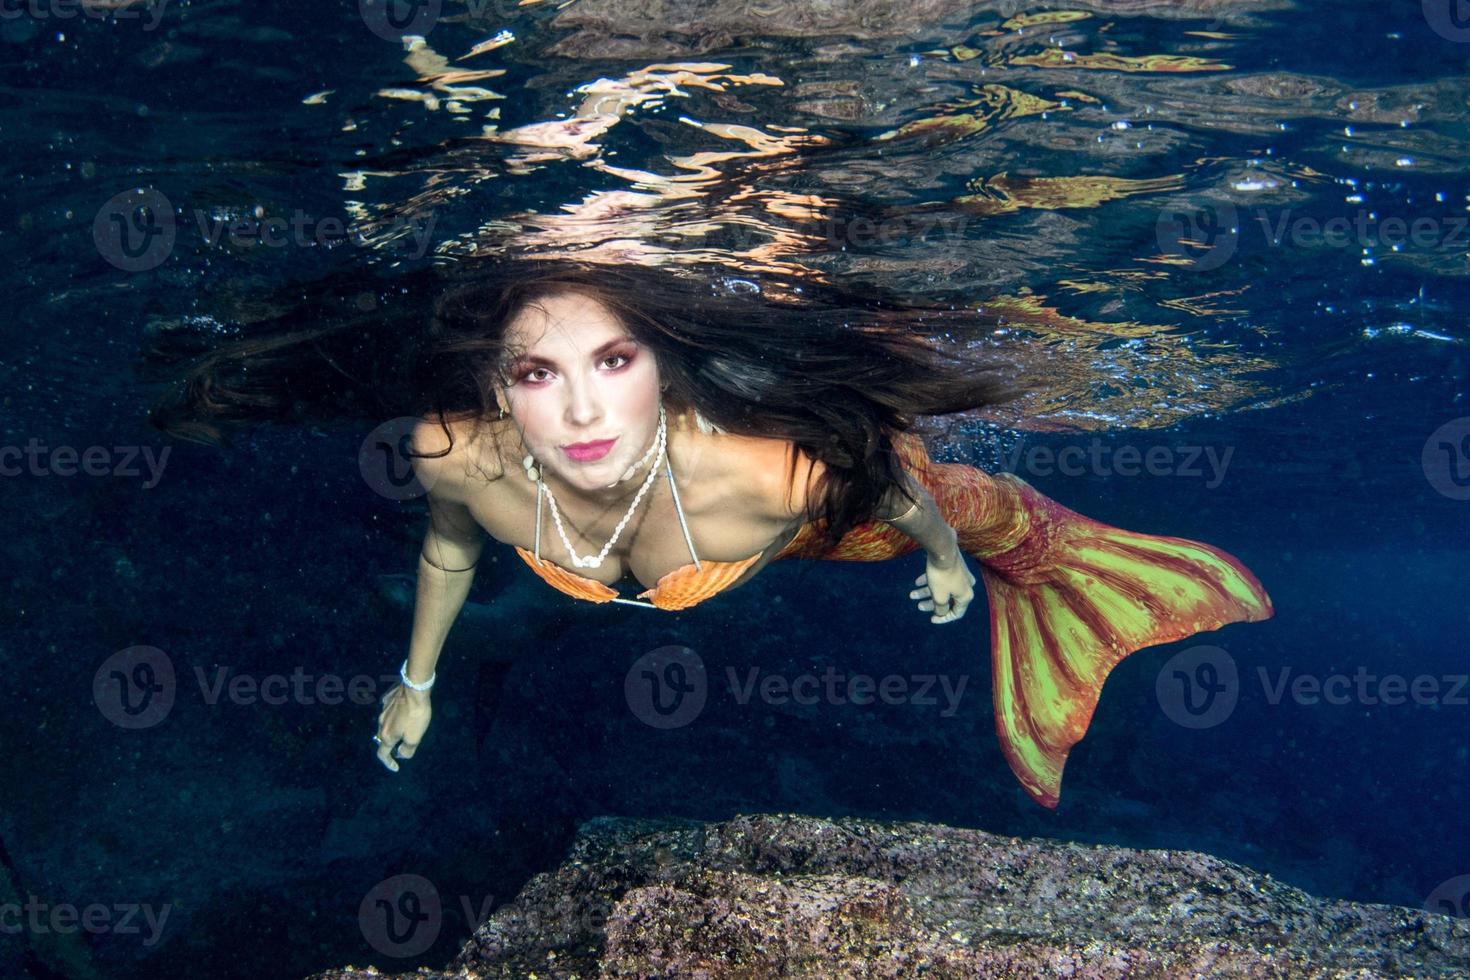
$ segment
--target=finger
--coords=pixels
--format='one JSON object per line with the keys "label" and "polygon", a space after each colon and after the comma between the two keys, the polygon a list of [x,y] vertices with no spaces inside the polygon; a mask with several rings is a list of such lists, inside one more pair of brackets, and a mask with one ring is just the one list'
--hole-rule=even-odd
{"label": "finger", "polygon": [[921,589],[917,589],[910,592],[910,598],[913,599],[928,598],[931,594],[931,590],[927,588],[923,588]]}
{"label": "finger", "polygon": [[412,758],[415,752],[418,747],[419,743],[410,743],[405,740],[398,745],[396,752],[397,757],[401,759],[407,759]]}
{"label": "finger", "polygon": [[398,763],[391,758],[391,753],[395,740],[386,737],[383,742],[378,746],[377,757],[382,764],[393,772],[398,772],[399,768]]}
{"label": "finger", "polygon": [[915,585],[923,585],[927,584],[927,572],[918,576],[915,581]]}

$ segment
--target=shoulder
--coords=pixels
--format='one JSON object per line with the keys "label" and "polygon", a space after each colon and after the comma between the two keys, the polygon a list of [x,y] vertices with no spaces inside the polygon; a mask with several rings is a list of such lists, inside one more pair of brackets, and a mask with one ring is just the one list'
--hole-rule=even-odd
{"label": "shoulder", "polygon": [[496,430],[473,419],[458,420],[446,419],[442,421],[437,417],[420,418],[410,432],[409,443],[410,461],[419,480],[436,496],[448,499],[461,499],[470,486],[499,480],[505,473]]}
{"label": "shoulder", "polygon": [[826,469],[824,465],[791,441],[782,439],[752,439],[742,485],[751,506],[764,516],[786,525],[806,522],[809,518],[809,505],[815,501],[813,496]]}

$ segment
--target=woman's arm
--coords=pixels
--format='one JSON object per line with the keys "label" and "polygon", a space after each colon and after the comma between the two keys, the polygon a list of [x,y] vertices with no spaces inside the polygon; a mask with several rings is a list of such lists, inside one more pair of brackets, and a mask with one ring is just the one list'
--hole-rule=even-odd
{"label": "woman's arm", "polygon": [[[914,582],[918,588],[908,593],[911,599],[917,600],[920,611],[931,613],[931,623],[948,623],[962,618],[973,597],[974,576],[966,566],[955,529],[944,519],[937,503],[924,487],[904,470],[902,486],[893,486],[881,497],[873,515],[876,519],[890,524],[914,540],[927,554],[926,570]],[[794,479],[786,467],[762,466],[752,469],[750,483],[759,488],[771,514],[778,519],[792,522],[810,519],[807,489],[824,473],[824,465],[797,448],[794,455],[807,464],[807,479]],[[778,481],[772,478],[772,473],[784,474]]]}
{"label": "woman's arm", "polygon": [[[937,568],[954,569],[961,561],[956,532],[942,517],[937,503],[922,485],[905,472],[903,475],[913,500],[906,498],[898,487],[891,487],[875,510],[875,518],[890,524],[910,537],[928,553],[929,561]],[[754,461],[748,469],[750,485],[757,487],[764,511],[792,526],[811,519],[808,490],[817,483],[825,471],[825,465],[799,448],[785,443],[781,454],[784,458],[778,466],[776,459]],[[793,455],[797,461],[795,466],[789,462]]]}
{"label": "woman's arm", "polygon": [[430,520],[419,558],[416,598],[408,658],[407,676],[415,683],[426,683],[435,673],[436,664],[450,630],[466,600],[484,544],[485,535],[464,505],[452,501],[436,500],[432,491],[429,497]]}
{"label": "woman's arm", "polygon": [[937,504],[925,488],[905,472],[908,489],[915,499],[911,501],[905,497],[898,487],[891,487],[874,513],[876,517],[898,529],[910,537],[928,553],[929,562],[937,568],[953,568],[961,561],[956,532],[942,517]]}
{"label": "woman's arm", "polygon": [[[471,440],[462,429],[458,441],[448,437],[440,424],[423,418],[411,434],[412,466],[422,485],[429,488],[427,498],[429,520],[418,563],[417,588],[406,673],[411,682],[424,684],[433,676],[442,647],[467,598],[486,536],[466,504],[465,478],[468,468],[464,453]],[[405,688],[408,694],[419,693]]]}
{"label": "woman's arm", "polygon": [[[417,589],[409,653],[403,672],[412,683],[426,686],[435,676],[436,664],[446,638],[466,599],[483,543],[483,535],[469,532],[474,520],[465,505],[436,498],[432,490],[429,497],[430,520],[419,561]],[[393,687],[383,698],[383,710],[378,717],[377,756],[384,766],[395,773],[400,768],[396,759],[412,758],[429,725],[432,714],[429,689],[419,690],[400,684]]]}

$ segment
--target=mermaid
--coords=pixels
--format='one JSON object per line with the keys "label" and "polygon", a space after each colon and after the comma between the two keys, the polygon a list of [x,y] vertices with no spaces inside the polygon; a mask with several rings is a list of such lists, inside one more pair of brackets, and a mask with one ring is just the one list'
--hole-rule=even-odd
{"label": "mermaid", "polygon": [[[1024,790],[1042,806],[1056,807],[1068,751],[1085,735],[1110,669],[1132,651],[1272,614],[1271,601],[1253,574],[1230,554],[1197,541],[1114,528],[1067,509],[1014,475],[930,459],[917,420],[1005,406],[1030,386],[996,350],[954,341],[955,317],[868,297],[858,302],[837,287],[765,277],[765,282],[548,260],[502,262],[437,291],[427,328],[379,314],[340,325],[262,335],[210,353],[153,413],[158,427],[188,438],[217,438],[216,421],[238,420],[314,399],[317,409],[361,406],[366,388],[413,419],[406,452],[426,493],[428,510],[411,638],[399,683],[385,694],[374,737],[379,761],[392,772],[416,753],[429,726],[437,659],[467,594],[487,536],[510,546],[538,578],[576,599],[677,612],[744,584],[773,560],[881,561],[924,550],[925,568],[907,595],[936,626],[961,621],[974,597],[973,558],[988,596],[995,725],[1005,757]],[[614,588],[630,577],[643,588],[634,596]],[[312,362],[321,384],[302,383]]]}

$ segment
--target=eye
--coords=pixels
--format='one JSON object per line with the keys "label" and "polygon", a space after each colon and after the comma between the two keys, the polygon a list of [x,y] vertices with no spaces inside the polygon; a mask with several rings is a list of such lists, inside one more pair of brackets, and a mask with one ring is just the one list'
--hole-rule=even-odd
{"label": "eye", "polygon": [[[602,359],[605,365],[610,361],[615,361],[620,360],[625,363],[631,361],[631,356],[623,353],[613,353]],[[624,366],[621,364],[613,366],[614,368]]]}
{"label": "eye", "polygon": [[543,367],[538,367],[530,368],[528,367],[517,370],[512,373],[512,378],[514,383],[518,383],[529,380],[534,383],[538,383],[546,379],[532,376],[538,373],[548,371]]}

